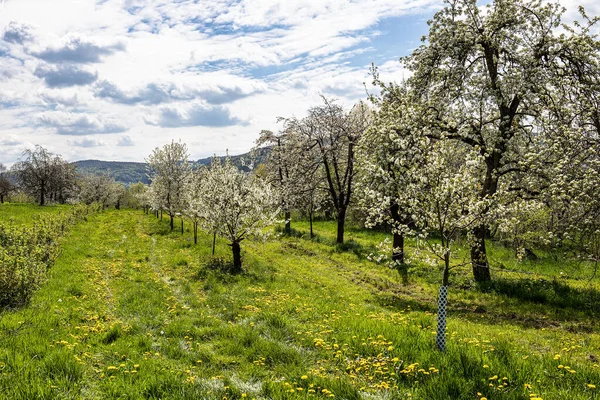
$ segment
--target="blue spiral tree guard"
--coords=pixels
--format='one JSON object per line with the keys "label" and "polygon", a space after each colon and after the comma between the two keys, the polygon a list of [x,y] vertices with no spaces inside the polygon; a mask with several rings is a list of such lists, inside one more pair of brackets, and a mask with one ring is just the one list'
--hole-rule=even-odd
{"label": "blue spiral tree guard", "polygon": [[438,315],[437,326],[436,345],[439,350],[443,352],[446,348],[446,319],[447,313],[446,313],[448,290],[448,286],[440,286],[438,300]]}

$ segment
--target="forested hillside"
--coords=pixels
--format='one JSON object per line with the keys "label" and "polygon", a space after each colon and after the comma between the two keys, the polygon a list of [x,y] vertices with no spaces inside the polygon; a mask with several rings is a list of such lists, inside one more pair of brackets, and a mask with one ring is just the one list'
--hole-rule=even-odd
{"label": "forested hillside", "polygon": [[102,174],[109,173],[117,181],[127,185],[141,182],[148,185],[150,182],[148,175],[147,164],[143,163],[112,161],[88,160],[87,160],[73,162],[78,172],[94,174]]}
{"label": "forested hillside", "polygon": [[[150,179],[148,173],[148,165],[145,163],[116,161],[85,160],[81,160],[73,163],[78,171],[83,173],[100,174],[108,173],[118,182],[128,185],[134,184],[140,182],[146,184],[150,184]],[[250,164],[252,157],[251,153],[245,153],[243,154],[230,157],[232,164],[242,169]],[[263,163],[267,156],[269,151],[268,149],[258,149],[254,154],[254,161],[257,165]],[[209,165],[212,157],[198,159],[195,163],[202,165]],[[220,158],[223,162],[227,156],[221,156]]]}

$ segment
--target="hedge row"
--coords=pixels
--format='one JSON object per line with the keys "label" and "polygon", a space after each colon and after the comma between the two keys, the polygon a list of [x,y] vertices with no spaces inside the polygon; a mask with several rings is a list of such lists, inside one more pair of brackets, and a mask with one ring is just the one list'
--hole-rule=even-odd
{"label": "hedge row", "polygon": [[102,206],[94,205],[78,205],[65,212],[54,215],[35,215],[33,224],[25,226],[9,223],[0,224],[0,309],[19,307],[27,303],[33,293],[45,280],[47,271],[59,254],[59,239],[67,233],[70,227],[79,221],[86,219],[88,215],[100,211]]}

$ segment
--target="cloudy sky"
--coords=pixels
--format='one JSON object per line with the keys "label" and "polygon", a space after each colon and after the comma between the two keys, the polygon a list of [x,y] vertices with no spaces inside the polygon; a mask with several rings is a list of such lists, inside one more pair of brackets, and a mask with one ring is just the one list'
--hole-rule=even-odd
{"label": "cloudy sky", "polygon": [[[441,5],[439,0],[39,0],[0,0],[0,162],[10,165],[18,159],[24,149],[39,144],[71,161],[87,159],[142,161],[154,147],[179,139],[187,143],[193,159],[223,153],[237,154],[249,151],[262,128],[277,130],[277,116],[302,116],[308,107],[318,104],[320,93],[349,105],[366,95],[363,82],[369,83],[368,71],[372,61],[378,65],[384,80],[400,80],[404,76],[397,59],[416,47],[427,30],[426,22]],[[596,0],[582,0],[592,16],[600,13]],[[571,13],[576,9],[574,0],[563,0]]]}

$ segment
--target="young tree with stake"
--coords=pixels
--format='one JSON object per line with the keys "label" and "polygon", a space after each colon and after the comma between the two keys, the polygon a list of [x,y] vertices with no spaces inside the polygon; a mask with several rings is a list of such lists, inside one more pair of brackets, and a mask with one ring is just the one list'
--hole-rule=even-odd
{"label": "young tree with stake", "polygon": [[[442,285],[439,292],[438,315],[438,325],[436,342],[440,351],[445,351],[446,306],[450,272],[452,266],[452,257],[457,237],[474,226],[484,222],[484,213],[491,199],[481,200],[478,195],[481,164],[480,155],[468,147],[450,140],[444,138],[431,142],[423,164],[414,166],[418,169],[408,172],[418,177],[407,188],[411,195],[411,210],[417,226],[416,234],[426,245],[428,250],[443,263]],[[439,240],[431,238],[430,233],[439,234]]]}

